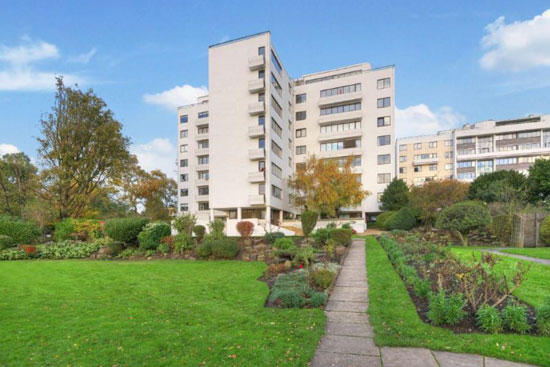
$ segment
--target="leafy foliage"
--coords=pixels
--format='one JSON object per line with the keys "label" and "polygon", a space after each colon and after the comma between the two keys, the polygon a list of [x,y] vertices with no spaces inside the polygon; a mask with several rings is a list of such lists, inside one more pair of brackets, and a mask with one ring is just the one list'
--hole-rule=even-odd
{"label": "leafy foliage", "polygon": [[348,246],[351,244],[352,238],[352,231],[351,229],[339,228],[334,228],[336,229],[331,229],[329,232],[329,237],[336,242],[337,245]]}
{"label": "leafy foliage", "polygon": [[529,167],[529,174],[527,182],[527,187],[530,201],[533,202],[543,201],[550,198],[550,159],[537,159],[532,166]]}
{"label": "leafy foliage", "polygon": [[384,228],[390,230],[410,230],[416,226],[416,219],[411,209],[407,207],[403,207],[389,217],[384,223]]}
{"label": "leafy foliage", "polygon": [[494,306],[484,305],[477,311],[476,315],[479,328],[488,333],[492,334],[500,332],[502,329],[503,322],[501,317],[497,309]]}
{"label": "leafy foliage", "polygon": [[215,259],[232,259],[236,258],[240,250],[239,246],[236,240],[232,238],[224,238],[222,239],[212,240],[211,248],[212,252],[212,257]]}
{"label": "leafy foliage", "polygon": [[455,325],[460,323],[465,318],[466,314],[463,310],[465,303],[463,296],[460,294],[453,294],[447,295],[444,290],[442,290],[435,294],[431,294],[428,296],[429,304],[429,309],[427,316],[434,325],[441,325],[445,324],[450,325]]}
{"label": "leafy foliage", "polygon": [[385,211],[387,212],[380,213],[376,218],[376,224],[379,229],[383,229],[387,228],[385,226],[386,221],[396,212],[394,211]]}
{"label": "leafy foliage", "polygon": [[503,323],[504,327],[511,331],[517,332],[522,334],[528,332],[531,328],[528,322],[526,311],[525,307],[511,303],[506,306],[502,311],[502,315]]}
{"label": "leafy foliage", "polygon": [[328,289],[331,285],[335,278],[335,273],[326,268],[322,267],[320,268],[314,268],[309,270],[308,275],[309,284],[315,289],[323,291],[323,290]]}
{"label": "leafy foliage", "polygon": [[36,197],[36,191],[40,184],[37,168],[32,164],[30,158],[23,153],[8,154],[0,155],[0,214],[3,214],[20,217],[25,213],[25,209]]}
{"label": "leafy foliage", "polygon": [[223,230],[224,232],[225,225],[224,221],[223,221],[219,219],[214,219],[216,220],[212,221],[208,224],[209,228],[209,238],[214,239],[221,239],[225,236]]}
{"label": "leafy foliage", "polygon": [[252,222],[248,221],[241,221],[236,224],[236,228],[240,235],[244,238],[249,238],[252,234],[254,230],[254,225]]}
{"label": "leafy foliage", "polygon": [[311,265],[315,257],[314,251],[312,247],[310,246],[305,246],[307,247],[298,248],[298,249],[295,256],[293,261],[296,266],[298,266],[302,265],[307,268]]}
{"label": "leafy foliage", "polygon": [[514,170],[501,170],[479,175],[470,185],[468,192],[468,198],[472,200],[481,200],[488,203],[502,200],[500,196],[502,192],[509,189],[524,190],[527,182],[526,176]]}
{"label": "leafy foliage", "polygon": [[278,256],[294,257],[297,251],[297,247],[293,240],[289,238],[282,237],[275,240],[275,244],[274,242],[273,246],[277,251],[274,253]]}
{"label": "leafy foliage", "polygon": [[385,211],[396,211],[406,206],[409,202],[409,189],[407,185],[404,180],[396,178],[395,177],[385,189],[380,199],[381,205],[381,209]]}
{"label": "leafy foliage", "polygon": [[0,250],[0,261],[9,260],[24,260],[29,258],[29,256],[24,250],[13,248],[9,248],[11,249]]}
{"label": "leafy foliage", "polygon": [[185,233],[179,233],[175,236],[174,241],[174,248],[178,253],[182,253],[188,250],[194,249],[195,243],[193,239],[190,235],[189,235]]}
{"label": "leafy foliage", "polygon": [[544,218],[544,219],[541,224],[540,229],[539,237],[542,242],[548,245],[550,245],[550,215],[549,215]]}
{"label": "leafy foliage", "polygon": [[75,242],[68,241],[58,242],[58,243],[40,247],[41,258],[48,259],[68,259],[85,258],[89,257],[92,253],[96,252],[100,248],[99,244],[95,243]]}
{"label": "leafy foliage", "polygon": [[537,322],[537,328],[541,334],[546,336],[550,336],[550,297],[547,297],[543,303],[543,304],[536,308]]}
{"label": "leafy foliage", "polygon": [[277,239],[280,238],[284,238],[285,236],[286,235],[282,232],[267,232],[264,237],[265,237],[265,240],[270,244],[274,244]]}
{"label": "leafy foliage", "polygon": [[105,233],[111,238],[115,240],[123,242],[128,244],[136,242],[137,238],[139,234],[148,223],[148,219],[144,218],[114,218],[106,221],[105,226]]}
{"label": "leafy foliage", "polygon": [[202,225],[195,225],[193,228],[193,233],[195,234],[197,241],[197,242],[201,243],[204,238],[206,232],[206,228]]}
{"label": "leafy foliage", "polygon": [[165,222],[159,222],[148,223],[138,236],[139,245],[141,250],[155,250],[158,246],[162,238],[171,234],[171,230],[170,225]]}
{"label": "leafy foliage", "polygon": [[6,249],[15,245],[15,243],[11,237],[6,235],[0,235],[0,250]]}
{"label": "leafy foliage", "polygon": [[24,221],[19,219],[6,216],[0,216],[0,235],[5,235],[11,237],[15,244],[27,244],[34,243],[38,236],[40,236],[41,232],[36,223]]}
{"label": "leafy foliage", "polygon": [[191,236],[197,220],[196,216],[189,214],[183,214],[179,216],[178,216],[174,219],[173,224],[174,228],[179,232],[177,233],[183,233],[189,235],[187,236]]}
{"label": "leafy foliage", "polygon": [[305,237],[307,238],[313,230],[314,229],[317,222],[318,217],[318,213],[314,211],[310,210],[305,210],[302,214],[301,218],[302,230]]}
{"label": "leafy foliage", "polygon": [[460,238],[464,246],[468,244],[467,234],[473,230],[487,227],[491,224],[492,219],[487,208],[477,203],[465,202],[463,203],[457,203],[444,209],[437,218],[436,227],[442,229],[450,230],[456,233]]}

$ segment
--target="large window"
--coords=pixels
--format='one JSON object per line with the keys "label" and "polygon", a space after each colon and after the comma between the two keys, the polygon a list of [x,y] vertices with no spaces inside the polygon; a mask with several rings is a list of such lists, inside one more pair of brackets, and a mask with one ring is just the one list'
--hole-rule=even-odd
{"label": "large window", "polygon": [[271,59],[273,67],[276,69],[279,74],[283,73],[282,72],[282,68],[281,65],[278,60],[273,51],[271,51]]}
{"label": "large window", "polygon": [[377,175],[377,183],[380,184],[390,183],[391,179],[391,174],[389,173],[382,173]]}
{"label": "large window", "polygon": [[378,108],[382,108],[389,107],[391,103],[390,97],[384,97],[386,98],[381,98],[377,99],[377,106]]}
{"label": "large window", "polygon": [[544,132],[543,141],[543,147],[547,148],[550,147],[550,130]]}
{"label": "large window", "polygon": [[306,146],[304,145],[300,146],[296,146],[296,155],[302,155],[306,154]]}
{"label": "large window", "polygon": [[259,47],[258,48],[258,55],[265,55],[265,47],[263,46]]}
{"label": "large window", "polygon": [[263,138],[259,138],[258,141],[258,148],[263,149],[265,148],[265,139]]}
{"label": "large window", "polygon": [[282,197],[282,190],[278,187],[274,185],[272,185],[272,196],[276,198],[281,199]]}
{"label": "large window", "polygon": [[350,122],[334,124],[327,125],[321,126],[320,131],[322,133],[332,133],[340,131],[345,131],[359,129],[361,128],[361,123],[360,121],[356,121],[354,122]]}
{"label": "large window", "polygon": [[199,186],[198,189],[198,194],[202,196],[203,195],[209,195],[209,186]]}
{"label": "large window", "polygon": [[180,207],[180,211],[183,212],[187,212],[188,210],[188,204],[181,204]]}
{"label": "large window", "polygon": [[265,125],[265,117],[264,115],[260,115],[259,117],[258,115],[258,125],[262,126]]}
{"label": "large window", "polygon": [[434,142],[429,142],[429,148],[437,148],[437,141],[432,141]]}
{"label": "large window", "polygon": [[183,197],[187,197],[188,195],[188,189],[180,189],[180,196]]}
{"label": "large window", "polygon": [[426,153],[424,154],[420,154],[414,155],[414,160],[418,160],[433,159],[437,158],[437,153]]}
{"label": "large window", "polygon": [[207,140],[202,140],[198,142],[198,149],[205,149],[209,148],[209,141]]}
{"label": "large window", "polygon": [[391,162],[391,155],[389,154],[385,154],[383,155],[378,155],[377,158],[377,164],[380,165],[390,164]]}
{"label": "large window", "polygon": [[296,138],[306,137],[306,128],[300,128],[302,129],[297,129],[296,132]]}
{"label": "large window", "polygon": [[348,149],[357,148],[361,146],[361,140],[359,139],[349,139],[345,140],[342,140],[323,143],[321,143],[321,151],[335,151],[344,149]]}
{"label": "large window", "polygon": [[506,158],[496,159],[495,162],[496,165],[504,165],[517,164],[517,158],[515,157],[511,158]]}
{"label": "large window", "polygon": [[350,104],[340,105],[336,106],[323,108],[321,110],[321,115],[325,115],[336,114],[340,113],[349,112],[362,109],[361,108],[361,103],[354,103]]}
{"label": "large window", "polygon": [[188,121],[188,115],[181,115],[180,118],[180,123],[187,123]]}
{"label": "large window", "polygon": [[399,145],[399,151],[406,151],[407,149],[407,145],[405,144],[401,144],[403,145]]}
{"label": "large window", "polygon": [[300,94],[296,95],[296,104],[302,103],[306,102],[306,94],[304,93],[305,94]]}
{"label": "large window", "polygon": [[280,117],[282,117],[282,109],[280,105],[275,99],[272,95],[271,97],[271,105],[272,107],[279,116]]}
{"label": "large window", "polygon": [[474,167],[474,162],[472,161],[460,161],[462,162],[458,162],[457,165],[458,168],[469,168]]}
{"label": "large window", "polygon": [[477,169],[479,174],[490,173],[488,172],[493,172],[493,161],[491,160],[488,160],[484,161],[478,161],[477,164]]}
{"label": "large window", "polygon": [[329,160],[333,160],[337,163],[338,167],[345,167],[345,166],[350,158],[351,160],[351,167],[357,167],[361,166],[361,156],[356,156],[350,157],[352,156],[348,157],[344,157],[335,159],[327,159],[327,161]]}
{"label": "large window", "polygon": [[329,89],[321,90],[320,93],[320,97],[327,97],[335,95],[339,95],[344,94],[356,92],[361,90],[361,85],[362,84],[358,83],[356,84],[348,85]]}
{"label": "large window", "polygon": [[422,143],[415,143],[414,145],[414,149],[417,150],[422,149]]}
{"label": "large window", "polygon": [[209,171],[199,171],[198,174],[198,179],[201,180],[209,180]]}
{"label": "large window", "polygon": [[282,148],[276,143],[272,140],[271,143],[271,149],[275,155],[276,155],[280,158],[282,158]]}
{"label": "large window", "polygon": [[478,153],[486,153],[493,152],[493,137],[491,136],[489,137],[484,137],[478,138]]}
{"label": "large window", "polygon": [[390,78],[383,78],[385,79],[381,79],[377,80],[377,89],[382,89],[389,88],[391,87],[391,83]]}
{"label": "large window", "polygon": [[272,174],[277,177],[281,179],[282,179],[282,169],[274,163],[273,162],[271,166],[272,168]]}
{"label": "large window", "polygon": [[181,159],[180,162],[180,167],[188,167],[188,159]]}
{"label": "large window", "polygon": [[199,202],[198,205],[198,210],[201,211],[209,210],[209,203],[207,202]]}
{"label": "large window", "polygon": [[384,117],[378,117],[377,120],[377,125],[378,127],[389,126],[391,125],[391,121],[390,116],[386,116]]}
{"label": "large window", "polygon": [[280,95],[278,96],[282,96],[282,88],[280,84],[272,72],[271,75],[271,82],[273,87],[277,92]]}
{"label": "large window", "polygon": [[296,121],[305,120],[306,118],[306,111],[300,111],[296,112]]}
{"label": "large window", "polygon": [[272,118],[271,121],[271,126],[272,128],[279,137],[282,137],[282,129],[278,123]]}
{"label": "large window", "polygon": [[188,148],[188,145],[186,144],[182,145],[180,147],[180,152],[187,152]]}
{"label": "large window", "polygon": [[180,138],[187,138],[188,136],[188,130],[181,130],[180,133]]}
{"label": "large window", "polygon": [[378,146],[390,145],[391,143],[391,136],[389,135],[384,135],[382,136],[378,136],[377,139]]}
{"label": "large window", "polygon": [[475,172],[462,172],[457,174],[457,178],[460,180],[467,179],[474,179],[476,176]]}
{"label": "large window", "polygon": [[197,134],[205,134],[209,132],[209,130],[208,126],[204,127],[198,127],[197,132]]}
{"label": "large window", "polygon": [[188,174],[180,174],[180,181],[183,182],[188,182],[189,176]]}
{"label": "large window", "polygon": [[198,116],[199,119],[208,117],[209,116],[209,112],[207,111],[202,111],[204,112],[200,112],[199,111]]}
{"label": "large window", "polygon": [[205,165],[209,163],[209,156],[207,155],[205,156],[199,156],[198,159],[198,165]]}

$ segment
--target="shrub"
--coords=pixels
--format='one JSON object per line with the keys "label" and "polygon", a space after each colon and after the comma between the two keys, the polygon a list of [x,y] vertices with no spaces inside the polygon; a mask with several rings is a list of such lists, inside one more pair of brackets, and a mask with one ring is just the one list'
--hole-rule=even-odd
{"label": "shrub", "polygon": [[381,210],[391,210],[393,211],[398,210],[407,205],[409,201],[409,189],[407,185],[404,180],[396,178],[395,177],[385,189],[380,199],[381,205]]}
{"label": "shrub", "polygon": [[310,246],[305,246],[307,247],[299,248],[297,251],[293,261],[294,261],[295,266],[299,266],[302,265],[308,268],[309,266],[313,261],[315,257],[313,248]]}
{"label": "shrub", "polygon": [[273,245],[273,246],[277,251],[274,253],[278,256],[291,257],[295,256],[295,255],[297,251],[297,247],[295,243],[290,238],[286,238],[282,237],[283,238],[278,238]]}
{"label": "shrub", "polygon": [[55,229],[54,236],[57,241],[63,241],[68,240],[72,238],[72,235],[75,231],[74,220],[70,218],[67,218],[55,224]]}
{"label": "shrub", "polygon": [[166,254],[170,252],[171,251],[171,247],[168,244],[164,243],[160,243],[158,247],[158,251],[163,254]]}
{"label": "shrub", "polygon": [[527,332],[531,329],[530,325],[529,325],[525,308],[519,305],[513,304],[509,304],[502,310],[502,318],[504,327],[511,331],[514,331],[523,334]]}
{"label": "shrub", "polygon": [[38,253],[37,250],[36,246],[30,245],[23,245],[21,249],[30,257],[36,257]]}
{"label": "shrub", "polygon": [[441,325],[445,324],[452,325],[456,325],[462,321],[466,314],[463,310],[465,303],[462,295],[460,294],[451,295],[447,296],[444,290],[440,290],[437,294],[430,293],[429,298],[429,309],[427,316],[434,325]]}
{"label": "shrub", "polygon": [[103,234],[101,221],[94,219],[76,219],[73,223],[74,229],[74,233],[79,235],[85,240],[90,239],[95,240],[95,239],[103,237]]}
{"label": "shrub", "polygon": [[138,256],[143,255],[143,252],[140,250],[136,248],[128,248],[124,250],[119,254],[119,258],[125,259],[129,258],[133,256]]}
{"label": "shrub", "polygon": [[212,250],[212,257],[216,259],[232,259],[236,258],[238,254],[240,249],[238,244],[236,240],[232,238],[223,238],[225,239],[212,240],[211,248]]}
{"label": "shrub", "polygon": [[381,229],[385,229],[385,224],[388,219],[396,212],[394,211],[387,211],[380,214],[376,217],[376,224],[377,228]]}
{"label": "shrub", "polygon": [[431,283],[429,279],[421,280],[423,279],[417,278],[413,285],[413,289],[416,296],[422,298],[427,298],[431,291]]}
{"label": "shrub", "polygon": [[111,256],[116,256],[120,254],[123,251],[124,247],[122,242],[118,241],[109,241],[107,245],[108,249],[109,247],[109,252]]}
{"label": "shrub", "polygon": [[10,247],[13,247],[15,244],[14,240],[9,236],[5,235],[0,235],[0,250],[6,249]]}
{"label": "shrub", "polygon": [[266,241],[270,244],[274,244],[275,242],[278,238],[284,238],[285,236],[285,234],[281,232],[267,232],[264,237]]}
{"label": "shrub", "polygon": [[407,207],[404,207],[395,213],[384,222],[384,227],[389,230],[410,230],[416,226],[416,219],[411,209]]}
{"label": "shrub", "polygon": [[144,218],[114,218],[106,221],[105,226],[105,233],[111,238],[117,241],[123,242],[127,244],[135,243],[137,241],[137,237],[143,229],[148,223],[148,219]]}
{"label": "shrub", "polygon": [[202,258],[208,258],[212,253],[212,240],[206,240],[200,244],[197,248],[196,250],[198,255]]}
{"label": "shrub", "polygon": [[538,329],[541,334],[546,336],[550,336],[550,297],[545,299],[542,305],[536,308],[536,324]]}
{"label": "shrub", "polygon": [[162,244],[166,244],[171,248],[175,247],[174,246],[174,242],[175,238],[174,236],[166,236],[162,238],[160,242]]}
{"label": "shrub", "polygon": [[335,241],[339,245],[345,246],[349,246],[351,244],[352,238],[352,233],[351,229],[339,228],[334,229],[330,230],[330,238]]}
{"label": "shrub", "polygon": [[544,219],[541,224],[540,228],[540,232],[539,236],[541,241],[546,244],[550,246],[550,215],[549,215],[544,218]]}
{"label": "shrub", "polygon": [[236,228],[240,235],[244,238],[249,238],[252,234],[254,230],[254,225],[252,222],[248,221],[241,221],[236,224]]}
{"label": "shrub", "polygon": [[485,207],[476,203],[468,202],[457,203],[442,210],[437,218],[436,225],[437,228],[453,231],[460,239],[463,245],[467,246],[468,242],[467,234],[476,229],[481,229],[491,224],[492,219],[490,215],[489,210]]}
{"label": "shrub", "polygon": [[221,220],[220,219],[216,219],[208,224],[210,233],[209,232],[209,237],[212,239],[221,239],[225,236],[223,231],[225,227],[225,223]]}
{"label": "shrub", "polygon": [[341,228],[346,229],[352,230],[351,223],[347,222],[343,224],[342,224]]}
{"label": "shrub", "polygon": [[493,334],[497,333],[502,330],[502,326],[503,322],[501,317],[498,311],[494,306],[490,306],[485,304],[477,311],[476,316],[478,325],[480,329],[488,333]]}
{"label": "shrub", "polygon": [[318,214],[317,212],[309,210],[307,210],[302,213],[301,218],[302,229],[303,233],[306,238],[308,237],[315,227],[316,223],[317,225]]}
{"label": "shrub", "polygon": [[335,274],[329,270],[325,268],[318,268],[309,270],[308,275],[309,283],[314,289],[323,290],[329,288],[335,278]]}
{"label": "shrub", "polygon": [[28,259],[29,255],[24,251],[19,249],[12,248],[14,249],[9,248],[11,249],[1,250],[0,253],[0,261],[11,260],[21,260]]}
{"label": "shrub", "polygon": [[190,250],[194,248],[195,244],[192,237],[185,233],[178,233],[174,238],[174,247],[175,251],[181,254],[182,253],[188,250]]}
{"label": "shrub", "polygon": [[316,246],[320,247],[324,246],[330,238],[330,230],[327,228],[318,228],[312,235],[315,240]]}
{"label": "shrub", "polygon": [[319,307],[323,306],[326,302],[328,297],[325,293],[321,292],[314,292],[307,301],[312,307]]}
{"label": "shrub", "polygon": [[272,264],[267,267],[266,272],[266,273],[268,277],[272,277],[284,272],[285,272],[286,268],[284,263],[280,263],[282,264]]}
{"label": "shrub", "polygon": [[165,222],[160,221],[147,224],[140,234],[139,232],[138,238],[140,249],[145,250],[153,250],[157,249],[161,239],[171,234],[171,230],[170,225]]}
{"label": "shrub", "polygon": [[193,227],[193,231],[196,237],[197,241],[198,242],[202,242],[202,241],[204,238],[206,232],[206,228],[202,225],[196,225]]}
{"label": "shrub", "polygon": [[184,233],[190,236],[192,235],[194,227],[196,224],[197,219],[194,215],[188,214],[183,214],[175,218],[173,223],[174,227],[178,232],[179,233]]}
{"label": "shrub", "polygon": [[92,243],[78,242],[64,241],[53,244],[47,246],[43,246],[40,251],[41,257],[47,259],[59,259],[82,258],[86,258],[98,250],[99,250],[100,246],[97,242]]}
{"label": "shrub", "polygon": [[15,244],[27,244],[34,243],[37,238],[42,234],[39,228],[35,223],[31,222],[24,221],[6,216],[0,216],[0,235],[5,235],[11,237]]}
{"label": "shrub", "polygon": [[269,298],[270,302],[276,303],[280,302],[281,307],[288,308],[298,308],[302,307],[306,304],[305,295],[310,292],[310,290],[304,273],[291,273],[289,274],[283,274],[278,277],[277,278],[272,288],[272,292]]}
{"label": "shrub", "polygon": [[491,232],[498,238],[501,243],[505,245],[509,245],[511,239],[512,227],[511,218],[507,215],[500,215],[493,217],[491,228]]}

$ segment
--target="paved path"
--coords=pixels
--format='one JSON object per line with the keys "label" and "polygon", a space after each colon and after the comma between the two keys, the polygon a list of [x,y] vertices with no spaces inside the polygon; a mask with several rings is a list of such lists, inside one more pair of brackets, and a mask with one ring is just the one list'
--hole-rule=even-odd
{"label": "paved path", "polygon": [[537,263],[548,266],[550,266],[550,260],[531,257],[522,255],[509,253],[501,252],[501,250],[506,249],[508,248],[498,248],[496,249],[487,249],[482,251],[484,251],[492,253],[499,255],[511,257],[516,258],[522,260],[529,261]]}
{"label": "paved path", "polygon": [[482,356],[433,351],[422,348],[411,348],[377,347],[373,342],[374,332],[366,313],[368,306],[368,297],[366,263],[364,240],[354,240],[338,278],[333,292],[327,304],[325,311],[327,318],[326,333],[319,345],[311,365],[313,367],[487,367],[525,367],[529,365],[508,362]]}

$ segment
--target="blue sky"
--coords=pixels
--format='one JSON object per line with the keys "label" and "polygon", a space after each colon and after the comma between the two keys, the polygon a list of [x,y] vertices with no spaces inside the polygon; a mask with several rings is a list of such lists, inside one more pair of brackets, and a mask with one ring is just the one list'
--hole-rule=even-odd
{"label": "blue sky", "polygon": [[40,115],[49,111],[53,101],[54,74],[64,75],[67,82],[78,82],[82,88],[92,88],[104,99],[124,126],[134,145],[133,149],[146,169],[160,168],[170,173],[176,150],[176,110],[170,106],[185,103],[203,91],[198,88],[207,85],[207,49],[210,44],[270,29],[277,50],[290,74],[297,77],[304,74],[366,61],[375,66],[396,64],[397,136],[424,133],[486,119],[501,119],[550,112],[550,4],[546,1],[445,1],[418,2],[402,1],[143,1],[46,2],[2,0],[0,18],[0,153],[19,150],[35,158]]}

